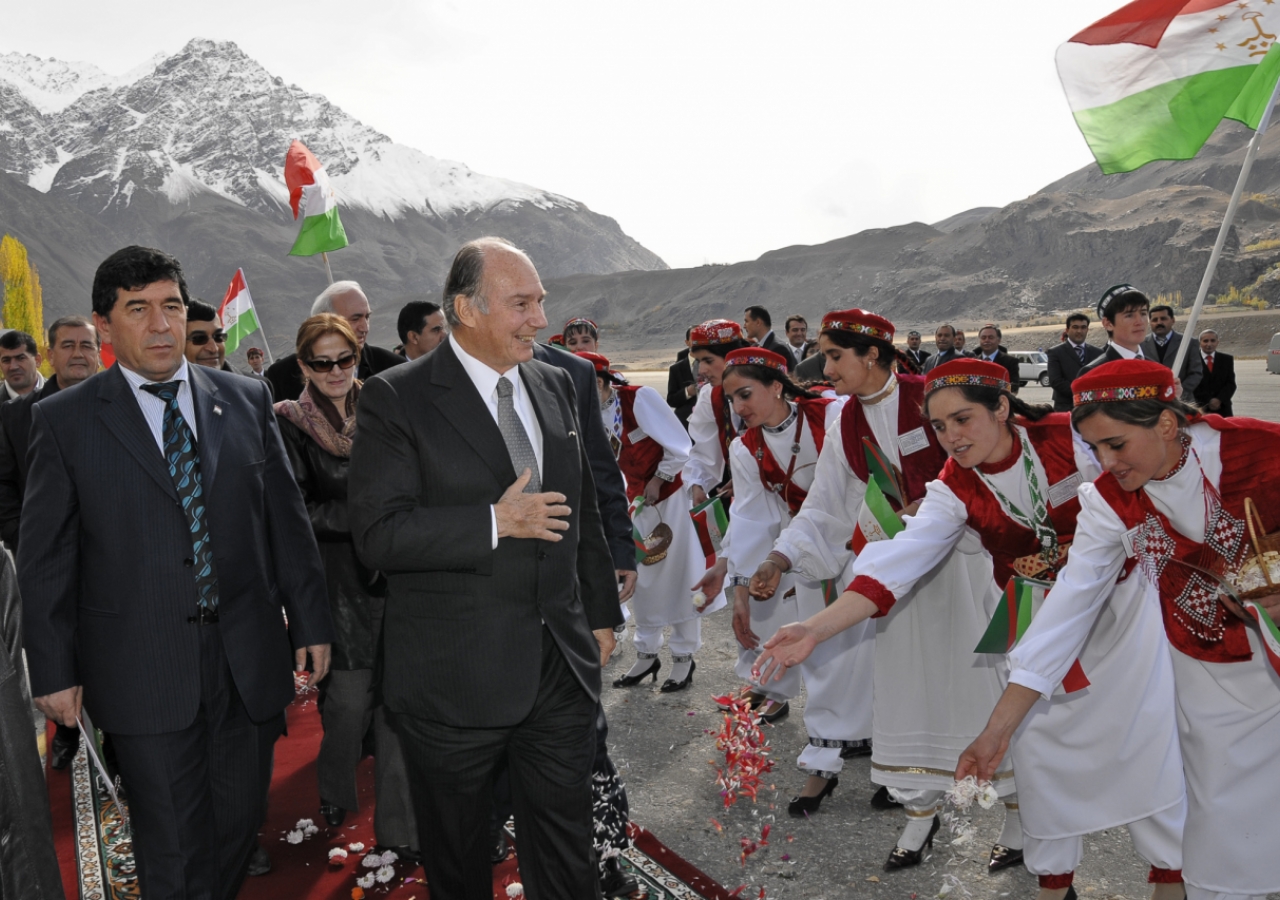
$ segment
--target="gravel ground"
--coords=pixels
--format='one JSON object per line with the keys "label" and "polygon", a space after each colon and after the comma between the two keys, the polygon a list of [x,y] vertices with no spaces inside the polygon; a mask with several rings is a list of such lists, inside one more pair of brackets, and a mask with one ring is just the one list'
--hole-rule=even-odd
{"label": "gravel ground", "polygon": [[[613,689],[607,684],[627,671],[636,658],[628,636],[606,670],[605,704],[609,720],[611,753],[627,785],[632,818],[730,890],[745,884],[744,898],[756,898],[763,887],[767,896],[833,900],[839,897],[932,898],[953,874],[972,898],[1034,897],[1037,880],[1020,867],[988,876],[985,858],[1002,827],[1003,806],[974,815],[978,839],[971,847],[952,848],[940,831],[931,856],[918,868],[890,873],[881,868],[905,820],[901,810],[877,811],[867,803],[873,791],[868,757],[847,761],[839,786],[811,819],[791,819],[785,808],[805,780],[794,761],[807,742],[803,722],[804,694],[791,703],[791,715],[766,729],[776,766],[756,805],[745,799],[724,810],[715,781],[715,734],[723,719],[711,698],[734,688],[736,649],[728,608],[706,619],[693,684],[684,692],[663,695],[657,689],[669,670],[669,656],[664,650],[659,680],[629,689]],[[1099,898],[1148,898],[1147,865],[1135,854],[1126,830],[1118,829],[1086,837],[1086,854],[1075,879],[1078,893]],[[759,838],[764,823],[773,823],[768,846],[740,864],[740,837]],[[717,831],[711,819],[719,820],[724,832]]]}

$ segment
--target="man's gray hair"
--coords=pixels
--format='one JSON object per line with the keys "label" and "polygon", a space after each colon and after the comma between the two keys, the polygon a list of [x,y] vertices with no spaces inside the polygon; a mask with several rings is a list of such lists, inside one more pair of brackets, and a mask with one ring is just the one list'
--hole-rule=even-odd
{"label": "man's gray hair", "polygon": [[351,280],[333,282],[319,294],[313,303],[311,310],[312,317],[323,313],[334,313],[333,298],[351,292],[364,293],[358,282]]}
{"label": "man's gray hair", "polygon": [[523,255],[527,255],[509,241],[498,236],[486,236],[468,242],[461,247],[454,258],[444,286],[442,306],[448,325],[452,328],[461,324],[455,308],[455,299],[460,295],[468,298],[482,316],[489,313],[488,301],[481,291],[484,267],[484,254],[486,247],[502,247]]}
{"label": "man's gray hair", "polygon": [[1211,334],[1218,338],[1218,334],[1215,329],[1210,328],[1202,331],[1199,335],[1200,338],[1208,334]]}

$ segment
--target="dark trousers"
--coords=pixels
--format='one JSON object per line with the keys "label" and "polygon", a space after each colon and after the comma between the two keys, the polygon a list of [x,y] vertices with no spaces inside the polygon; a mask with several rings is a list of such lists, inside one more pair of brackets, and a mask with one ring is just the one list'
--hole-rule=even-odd
{"label": "dark trousers", "polygon": [[464,728],[400,713],[389,713],[390,721],[400,736],[410,780],[426,877],[434,900],[491,900],[493,894],[490,831],[493,783],[497,769],[505,757],[511,776],[513,806],[518,828],[520,877],[529,900],[588,900],[601,898],[592,846],[591,772],[595,748],[595,704],[575,679],[548,629],[542,628],[542,660],[539,687],[532,710],[520,724],[501,728]]}
{"label": "dark trousers", "polygon": [[233,682],[217,625],[191,625],[200,632],[200,657],[192,663],[199,667],[201,682],[200,704],[193,722],[180,731],[151,735],[112,734],[121,777],[128,793],[140,892],[146,900],[231,900],[239,890],[262,818],[264,793],[269,776],[274,743],[284,729],[283,712],[262,724],[252,722]]}

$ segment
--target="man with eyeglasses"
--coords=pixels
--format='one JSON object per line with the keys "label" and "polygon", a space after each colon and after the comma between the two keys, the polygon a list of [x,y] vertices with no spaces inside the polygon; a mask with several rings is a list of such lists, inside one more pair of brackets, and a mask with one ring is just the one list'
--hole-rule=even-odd
{"label": "man with eyeglasses", "polygon": [[186,328],[186,343],[184,347],[184,354],[188,362],[210,368],[234,371],[225,361],[225,347],[226,335],[222,328],[217,311],[213,306],[197,299],[192,299],[188,308]]}
{"label": "man with eyeglasses", "polygon": [[38,370],[42,360],[35,341],[31,335],[14,329],[0,335],[0,371],[3,375],[5,396],[0,397],[0,401],[16,399],[44,386],[45,380]]}

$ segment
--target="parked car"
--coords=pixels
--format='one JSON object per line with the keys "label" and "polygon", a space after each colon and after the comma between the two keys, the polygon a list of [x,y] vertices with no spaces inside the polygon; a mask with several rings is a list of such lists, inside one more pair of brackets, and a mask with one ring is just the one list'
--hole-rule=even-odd
{"label": "parked car", "polygon": [[1016,351],[1009,351],[1019,362],[1019,386],[1024,386],[1033,381],[1044,387],[1049,387],[1049,380],[1047,372],[1047,357],[1045,353],[1040,351]]}
{"label": "parked car", "polygon": [[1280,374],[1280,332],[1273,335],[1270,343],[1267,361],[1267,372],[1274,374]]}

